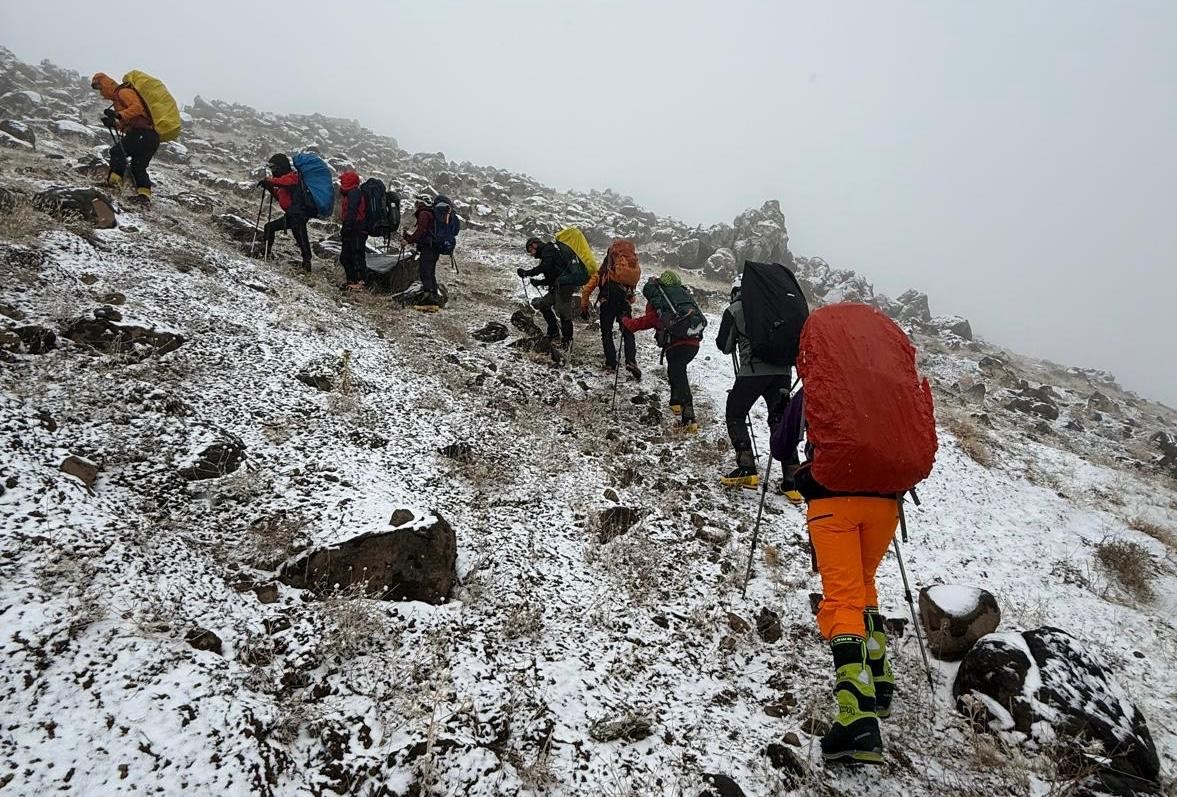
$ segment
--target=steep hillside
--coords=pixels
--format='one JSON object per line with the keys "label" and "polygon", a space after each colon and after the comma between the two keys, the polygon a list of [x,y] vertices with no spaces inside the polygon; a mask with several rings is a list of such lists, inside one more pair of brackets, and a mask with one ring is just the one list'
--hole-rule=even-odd
{"label": "steep hillside", "polygon": [[[722,491],[715,480],[730,458],[721,414],[731,363],[707,342],[691,369],[703,429],[694,437],[671,433],[664,376],[651,339],[638,339],[643,381],[623,383],[611,413],[612,379],[601,376],[598,331],[580,323],[571,362],[561,368],[497,335],[472,336],[492,321],[509,327],[524,291],[514,273],[526,235],[580,222],[597,242],[632,235],[651,259],[691,267],[715,329],[731,267],[750,254],[793,262],[815,301],[856,299],[874,302],[907,325],[935,384],[942,440],[936,469],[909,515],[913,540],[903,551],[912,585],[981,585],[999,598],[1003,631],[1058,626],[1105,664],[1149,722],[1169,794],[1177,755],[1174,688],[1164,664],[1177,654],[1177,503],[1173,411],[1120,389],[1111,376],[1023,358],[975,339],[964,319],[934,319],[921,293],[881,298],[860,275],[789,253],[783,215],[773,201],[711,231],[691,230],[609,193],[559,194],[524,176],[408,152],[348,121],[275,115],[199,99],[189,110],[190,131],[153,166],[159,197],[149,210],[121,208],[113,230],[35,198],[54,186],[83,186],[105,173],[98,104],[78,75],[0,55],[0,322],[0,673],[0,788],[16,794],[69,793],[701,795],[705,772],[727,775],[748,794],[1065,794],[1093,788],[1090,769],[1060,768],[1055,749],[981,731],[954,707],[955,663],[933,661],[935,689],[928,689],[910,626],[895,645],[900,698],[884,729],[889,762],[877,772],[825,768],[815,742],[831,712],[829,652],[814,630],[809,594],[817,591],[800,512],[770,492],[753,581],[740,595],[758,493]],[[244,257],[236,218],[251,228],[258,201],[253,174],[270,152],[308,146],[408,190],[443,189],[465,204],[458,273],[442,267],[452,303],[436,316],[419,315],[380,295],[340,293],[330,223],[316,224],[317,258],[313,275]],[[370,532],[433,527],[443,518],[456,532],[458,582],[444,604],[371,600],[355,589],[323,595],[283,583],[280,566],[302,551]],[[885,615],[907,617],[898,568],[889,557],[879,578]]]}

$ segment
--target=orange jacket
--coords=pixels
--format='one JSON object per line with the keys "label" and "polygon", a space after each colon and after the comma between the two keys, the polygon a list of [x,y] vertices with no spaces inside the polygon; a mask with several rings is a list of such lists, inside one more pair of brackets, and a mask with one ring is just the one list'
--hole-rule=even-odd
{"label": "orange jacket", "polygon": [[91,85],[99,90],[103,98],[111,101],[117,116],[117,126],[120,131],[131,129],[153,129],[153,124],[148,109],[137,91],[128,84],[118,84],[104,73],[99,72],[93,76]]}
{"label": "orange jacket", "polygon": [[[598,271],[591,276],[589,281],[584,285],[582,289],[580,302],[582,311],[587,311],[590,305],[593,292],[599,288],[603,291],[606,284],[610,282],[608,270],[603,265]],[[635,298],[632,292],[627,290],[627,301],[632,306]]]}

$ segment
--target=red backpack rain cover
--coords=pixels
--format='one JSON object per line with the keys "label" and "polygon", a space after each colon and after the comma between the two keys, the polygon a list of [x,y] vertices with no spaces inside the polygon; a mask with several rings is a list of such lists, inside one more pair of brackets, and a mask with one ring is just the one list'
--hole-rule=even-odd
{"label": "red backpack rain cover", "polygon": [[937,443],[932,394],[928,383],[916,371],[915,350],[904,332],[878,309],[861,303],[838,303],[814,310],[801,331],[797,369],[804,383],[805,413],[809,443],[813,446],[812,475],[822,485],[834,492],[902,493],[926,478],[932,470]]}

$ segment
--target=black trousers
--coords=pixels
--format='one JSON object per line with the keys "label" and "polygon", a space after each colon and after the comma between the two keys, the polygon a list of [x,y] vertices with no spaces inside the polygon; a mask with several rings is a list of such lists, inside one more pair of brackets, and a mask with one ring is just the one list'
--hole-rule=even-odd
{"label": "black trousers", "polygon": [[136,187],[149,189],[153,186],[146,170],[151,160],[156,153],[160,144],[158,133],[153,129],[133,129],[126,132],[119,143],[111,148],[111,172],[124,178],[127,168],[127,162],[129,156],[131,171]]}
{"label": "black trousers", "polygon": [[681,419],[684,424],[694,420],[693,398],[687,375],[687,366],[695,357],[698,351],[698,346],[679,345],[665,349],[665,358],[670,388],[670,402],[682,406]]}
{"label": "black trousers", "polygon": [[[756,463],[752,453],[752,446],[747,424],[748,414],[759,399],[764,398],[768,411],[768,425],[770,430],[776,423],[785,406],[782,399],[787,396],[791,384],[789,375],[739,376],[728,394],[725,411],[725,419],[729,436],[736,454],[738,465],[754,467]],[[793,461],[785,464],[798,464],[795,450],[792,454]]]}
{"label": "black trousers", "polygon": [[422,287],[426,292],[438,294],[438,285],[436,277],[436,268],[439,255],[437,251],[430,248],[418,245],[419,261],[419,275]]}
{"label": "black trousers", "polygon": [[310,266],[311,258],[311,250],[307,228],[307,219],[300,215],[288,212],[281,217],[266,224],[264,228],[265,250],[268,255],[272,250],[275,236],[278,231],[289,230],[294,238],[302,256],[304,265]]}
{"label": "black trousers", "polygon": [[607,367],[613,368],[617,367],[617,352],[614,339],[613,329],[615,324],[621,330],[622,342],[625,360],[627,364],[636,363],[636,347],[634,334],[626,330],[620,323],[620,318],[632,316],[632,309],[628,301],[623,300],[619,302],[602,302],[599,307],[602,343]]}
{"label": "black trousers", "polygon": [[340,260],[345,272],[347,283],[354,283],[363,281],[366,273],[366,248],[367,234],[359,231],[348,231],[341,234],[341,242],[342,246]]}

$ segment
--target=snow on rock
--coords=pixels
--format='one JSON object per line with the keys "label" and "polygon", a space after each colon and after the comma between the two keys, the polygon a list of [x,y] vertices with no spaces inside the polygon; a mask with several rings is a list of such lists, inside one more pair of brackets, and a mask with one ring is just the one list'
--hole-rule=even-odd
{"label": "snow on rock", "polygon": [[53,121],[51,128],[54,133],[60,137],[70,137],[86,143],[94,142],[98,139],[98,135],[93,129],[74,120],[67,119]]}
{"label": "snow on rock", "polygon": [[1044,627],[1032,631],[990,635],[982,638],[963,660],[952,687],[958,709],[983,728],[1000,734],[1009,742],[1049,751],[1062,777],[1075,779],[1079,784],[1115,794],[1129,795],[1159,792],[1160,760],[1143,714],[1108,669],[1089,649],[1060,629]]}
{"label": "snow on rock", "polygon": [[927,632],[929,649],[940,658],[948,660],[961,658],[978,639],[995,631],[999,625],[1001,614],[994,595],[985,590],[974,587],[950,585],[937,585],[921,589],[919,596],[920,620]]}

